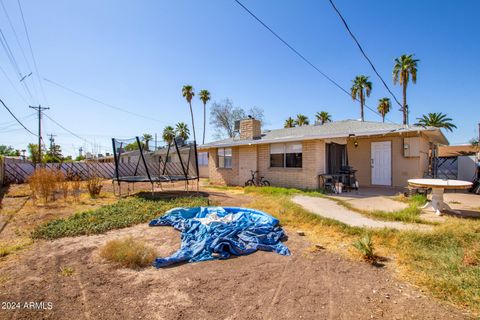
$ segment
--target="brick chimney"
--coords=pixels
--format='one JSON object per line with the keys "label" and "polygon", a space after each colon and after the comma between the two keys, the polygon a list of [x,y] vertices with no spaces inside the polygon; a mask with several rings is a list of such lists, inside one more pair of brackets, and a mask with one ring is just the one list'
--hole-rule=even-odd
{"label": "brick chimney", "polygon": [[240,140],[259,139],[261,136],[261,122],[258,120],[254,118],[249,116],[249,118],[244,119],[240,120]]}

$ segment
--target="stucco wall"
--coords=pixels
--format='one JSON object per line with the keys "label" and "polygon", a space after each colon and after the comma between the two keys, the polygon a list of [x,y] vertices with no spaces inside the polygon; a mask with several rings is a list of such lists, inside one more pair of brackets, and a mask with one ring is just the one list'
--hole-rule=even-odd
{"label": "stucco wall", "polygon": [[423,178],[424,172],[428,172],[428,149],[429,145],[428,141],[425,137],[421,136],[420,143],[420,156],[416,157],[403,157],[403,136],[383,136],[385,137],[367,138],[357,138],[358,147],[354,147],[354,140],[350,138],[347,144],[347,149],[349,161],[349,165],[357,169],[356,176],[360,186],[371,186],[371,142],[391,141],[392,163],[392,186],[399,187],[405,187],[408,183],[408,179],[417,178]]}

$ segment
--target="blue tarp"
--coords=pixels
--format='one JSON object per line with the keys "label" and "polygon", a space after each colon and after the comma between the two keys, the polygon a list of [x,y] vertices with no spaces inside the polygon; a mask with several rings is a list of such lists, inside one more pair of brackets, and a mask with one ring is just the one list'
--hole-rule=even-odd
{"label": "blue tarp", "polygon": [[263,212],[251,209],[235,207],[196,207],[194,208],[177,208],[167,211],[165,215],[150,222],[149,226],[172,226],[181,232],[181,248],[169,257],[156,259],[153,265],[158,268],[181,262],[193,262],[217,259],[225,259],[233,255],[239,256],[249,254],[258,250],[273,251],[283,255],[290,255],[288,248],[280,241],[285,235],[277,219]]}

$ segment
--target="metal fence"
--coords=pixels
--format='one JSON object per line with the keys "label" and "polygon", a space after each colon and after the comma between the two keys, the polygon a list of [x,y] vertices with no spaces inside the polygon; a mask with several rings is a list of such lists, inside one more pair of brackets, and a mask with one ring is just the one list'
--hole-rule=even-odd
{"label": "metal fence", "polygon": [[435,178],[444,179],[457,179],[458,171],[458,157],[440,157],[435,159]]}
{"label": "metal fence", "polygon": [[[101,163],[79,162],[72,162],[70,163],[48,163],[40,166],[44,168],[55,170],[61,170],[66,175],[72,175],[82,180],[86,180],[88,177],[95,176],[108,179],[114,178],[115,172],[115,167],[114,163]],[[34,164],[29,162],[10,162],[6,161],[3,165],[3,184],[16,183],[23,183],[27,181],[29,176],[33,174],[36,169],[41,167]],[[135,165],[127,164],[119,164],[119,171],[126,175],[132,175],[135,171]]]}

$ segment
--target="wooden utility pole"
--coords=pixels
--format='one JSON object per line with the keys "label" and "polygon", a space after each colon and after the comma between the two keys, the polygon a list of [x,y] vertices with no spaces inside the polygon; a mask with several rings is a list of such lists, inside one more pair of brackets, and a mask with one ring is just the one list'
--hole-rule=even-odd
{"label": "wooden utility pole", "polygon": [[40,164],[42,161],[42,157],[41,155],[42,151],[41,147],[42,143],[41,123],[42,117],[42,111],[50,109],[49,107],[43,107],[40,105],[38,106],[29,106],[29,108],[33,109],[38,111],[38,158],[37,160]]}

